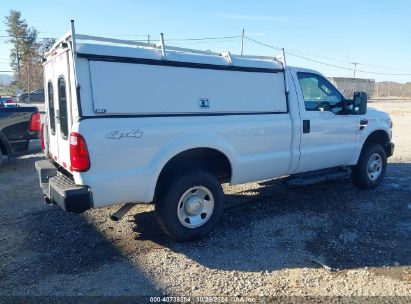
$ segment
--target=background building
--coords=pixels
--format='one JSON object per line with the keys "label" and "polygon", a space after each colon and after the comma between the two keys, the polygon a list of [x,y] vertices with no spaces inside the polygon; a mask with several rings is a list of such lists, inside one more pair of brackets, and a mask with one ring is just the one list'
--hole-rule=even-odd
{"label": "background building", "polygon": [[370,99],[411,99],[411,81],[404,84],[395,82],[383,81],[385,82],[377,82],[373,79],[352,78],[346,77],[328,77],[340,91],[344,94],[347,99],[351,99],[354,92],[363,91],[367,93]]}
{"label": "background building", "polygon": [[343,77],[330,77],[329,79],[335,84],[340,91],[344,94],[347,99],[352,99],[354,92],[360,91],[368,93],[369,98],[373,98],[375,94],[375,85],[376,83],[374,79],[351,78]]}

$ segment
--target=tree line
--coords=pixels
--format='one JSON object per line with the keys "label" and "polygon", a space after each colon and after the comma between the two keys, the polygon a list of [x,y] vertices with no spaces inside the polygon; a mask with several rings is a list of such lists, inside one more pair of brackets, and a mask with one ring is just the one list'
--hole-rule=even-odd
{"label": "tree line", "polygon": [[23,89],[26,93],[39,88],[43,88],[43,74],[42,59],[49,48],[54,44],[55,40],[47,38],[43,39],[38,38],[39,31],[33,27],[28,25],[26,21],[22,17],[21,12],[16,10],[10,10],[9,15],[5,17],[4,23],[7,28],[6,30],[10,39],[6,41],[12,44],[12,48],[10,52],[10,65],[13,71],[13,80],[11,85],[11,89]]}

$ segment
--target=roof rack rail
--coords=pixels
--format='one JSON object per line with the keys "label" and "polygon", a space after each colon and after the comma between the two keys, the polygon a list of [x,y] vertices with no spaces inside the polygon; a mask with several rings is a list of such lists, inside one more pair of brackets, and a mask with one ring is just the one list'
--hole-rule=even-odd
{"label": "roof rack rail", "polygon": [[153,47],[157,47],[156,44],[152,44],[134,41],[132,40],[128,40],[113,38],[108,38],[104,37],[87,35],[81,34],[76,34],[75,37],[78,40],[84,40],[101,42],[117,44],[129,45],[136,46]]}
{"label": "roof rack rail", "polygon": [[[157,48],[161,50],[162,46],[161,42],[155,44],[151,43],[147,43],[130,40],[119,39],[115,38],[110,38],[80,34],[75,34],[75,38],[79,40],[84,40],[100,42],[107,43],[120,44],[124,45],[137,46],[152,48]],[[165,50],[169,50],[181,52],[185,52],[201,54],[208,55],[220,55],[220,53],[216,53],[211,51],[204,51],[187,48],[169,46],[165,47],[164,45]]]}

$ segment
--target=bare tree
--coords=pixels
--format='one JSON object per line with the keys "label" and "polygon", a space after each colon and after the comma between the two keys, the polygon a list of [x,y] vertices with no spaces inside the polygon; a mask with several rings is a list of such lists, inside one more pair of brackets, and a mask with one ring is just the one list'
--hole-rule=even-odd
{"label": "bare tree", "polygon": [[43,87],[42,63],[41,60],[48,48],[54,43],[54,39],[45,39],[38,43],[38,32],[34,27],[29,27],[25,20],[21,17],[21,12],[13,10],[10,10],[9,15],[5,17],[5,24],[7,27],[7,31],[10,37],[9,41],[13,46],[13,47],[10,53],[11,65],[15,75],[15,85],[28,91],[38,88]]}

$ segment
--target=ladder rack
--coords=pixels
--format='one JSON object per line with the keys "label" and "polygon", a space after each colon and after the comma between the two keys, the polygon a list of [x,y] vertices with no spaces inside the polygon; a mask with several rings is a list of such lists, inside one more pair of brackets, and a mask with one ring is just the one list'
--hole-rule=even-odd
{"label": "ladder rack", "polygon": [[77,45],[77,40],[94,42],[98,42],[104,44],[124,45],[125,46],[139,47],[149,49],[161,50],[163,54],[163,60],[166,60],[166,51],[172,51],[180,53],[187,53],[211,56],[222,56],[231,65],[233,61],[231,60],[235,58],[261,60],[273,61],[282,64],[284,69],[285,67],[284,53],[277,57],[273,56],[245,55],[232,54],[227,51],[218,52],[197,50],[195,49],[171,46],[166,46],[162,34],[161,34],[159,43],[146,43],[137,41],[113,38],[109,38],[82,34],[74,34],[74,23],[72,20],[71,25],[71,30],[56,42],[46,55],[48,55],[52,53],[64,42],[72,41],[73,46]]}

